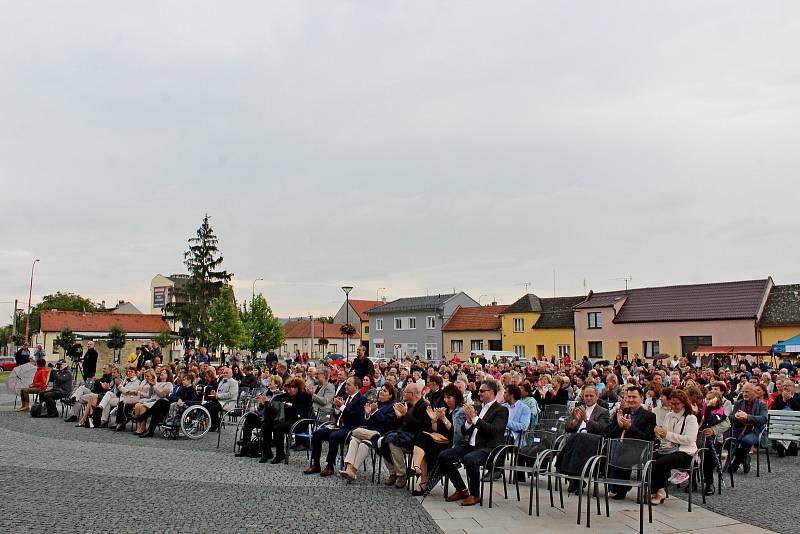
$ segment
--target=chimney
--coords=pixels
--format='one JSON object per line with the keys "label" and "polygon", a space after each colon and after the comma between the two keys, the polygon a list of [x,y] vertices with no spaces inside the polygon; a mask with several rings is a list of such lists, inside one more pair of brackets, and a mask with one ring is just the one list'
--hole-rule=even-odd
{"label": "chimney", "polygon": [[101,303],[101,308],[105,309],[106,308],[105,301],[106,300],[102,300]]}
{"label": "chimney", "polygon": [[386,296],[382,296],[381,299],[382,303],[385,304],[386,304],[387,300]]}
{"label": "chimney", "polygon": [[491,305],[493,306],[497,306],[497,301],[492,301]]}

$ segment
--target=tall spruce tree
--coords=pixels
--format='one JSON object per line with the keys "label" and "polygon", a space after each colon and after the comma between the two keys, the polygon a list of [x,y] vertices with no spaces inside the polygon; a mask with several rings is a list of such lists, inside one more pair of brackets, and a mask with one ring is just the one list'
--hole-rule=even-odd
{"label": "tall spruce tree", "polygon": [[182,324],[178,334],[184,342],[195,340],[204,346],[208,344],[209,306],[212,300],[219,296],[220,290],[234,276],[221,268],[223,260],[218,247],[218,240],[209,222],[209,216],[206,214],[195,236],[188,240],[189,246],[185,254],[184,262],[188,270],[189,278],[184,286],[175,290],[175,299],[167,308],[166,312]]}

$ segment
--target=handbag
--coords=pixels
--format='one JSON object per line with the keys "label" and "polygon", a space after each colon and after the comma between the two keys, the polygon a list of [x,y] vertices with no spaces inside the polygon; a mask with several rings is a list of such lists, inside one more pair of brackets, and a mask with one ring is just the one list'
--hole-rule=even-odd
{"label": "handbag", "polygon": [[269,411],[272,416],[273,421],[277,423],[281,423],[285,422],[285,406],[283,402],[274,400],[269,402]]}
{"label": "handbag", "polygon": [[449,439],[445,436],[437,432],[423,432],[429,435],[433,440],[437,444],[444,445],[449,444]]}

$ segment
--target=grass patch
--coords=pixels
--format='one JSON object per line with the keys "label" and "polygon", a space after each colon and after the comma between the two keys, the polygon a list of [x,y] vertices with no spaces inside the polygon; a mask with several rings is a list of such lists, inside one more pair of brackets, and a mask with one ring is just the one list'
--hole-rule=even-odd
{"label": "grass patch", "polygon": [[10,374],[9,372],[4,371],[0,371],[0,383],[3,383],[7,379]]}

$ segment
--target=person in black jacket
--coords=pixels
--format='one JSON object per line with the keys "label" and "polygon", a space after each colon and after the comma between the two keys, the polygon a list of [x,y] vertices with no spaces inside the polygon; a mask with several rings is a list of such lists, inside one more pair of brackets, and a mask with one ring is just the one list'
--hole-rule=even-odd
{"label": "person in black jacket", "polygon": [[[262,427],[262,453],[259,463],[265,463],[271,459],[271,464],[278,464],[286,460],[285,451],[285,438],[294,423],[309,416],[312,403],[311,395],[306,391],[306,385],[304,379],[297,377],[292,377],[285,384],[286,394],[275,396],[272,400],[284,403],[284,421],[275,421],[276,414],[268,408],[265,412]],[[274,458],[271,449],[274,445],[275,453]]]}
{"label": "person in black jacket", "polygon": [[[607,436],[612,439],[628,438],[655,442],[656,415],[642,407],[643,394],[636,386],[627,386],[625,390],[624,400],[617,412],[615,417],[611,422]],[[631,475],[631,470],[609,467],[609,477],[619,479],[629,479]],[[611,497],[616,500],[624,499],[631,487],[611,485],[608,489],[615,494]]]}
{"label": "person in black jacket", "polygon": [[[453,484],[455,492],[445,499],[449,502],[463,500],[461,506],[471,506],[480,502],[480,468],[487,460],[491,451],[497,446],[505,443],[505,434],[509,413],[507,408],[495,400],[500,388],[497,381],[490,379],[483,382],[478,391],[481,402],[480,411],[468,404],[464,408],[466,420],[462,428],[462,434],[467,443],[455,446],[440,453],[439,460],[443,472]],[[468,478],[469,490],[465,484],[456,465],[459,460],[463,465]]]}
{"label": "person in black jacket", "polygon": [[420,385],[411,382],[404,390],[404,403],[394,403],[395,414],[399,422],[399,430],[388,433],[381,441],[382,456],[386,459],[390,474],[385,483],[388,486],[394,485],[398,488],[404,487],[407,481],[407,472],[404,451],[412,452],[414,440],[418,434],[431,429],[431,421],[427,413],[428,403],[422,399]]}
{"label": "person in black jacket", "polygon": [[83,357],[83,371],[84,381],[88,378],[94,378],[97,366],[98,354],[92,341],[89,341],[87,345],[88,348]]}
{"label": "person in black jacket", "polygon": [[[773,402],[770,410],[783,410],[800,411],[800,394],[795,393],[795,384],[791,379],[787,378],[781,382],[779,394]],[[785,455],[794,456],[798,456],[798,447],[797,442],[789,442],[788,445],[784,442],[773,440],[772,445],[777,452],[779,457],[784,457]]]}
{"label": "person in black jacket", "polygon": [[357,350],[357,358],[352,363],[352,370],[354,374],[362,380],[366,376],[372,377],[374,374],[374,364],[366,355],[366,348],[363,346],[359,346]]}

